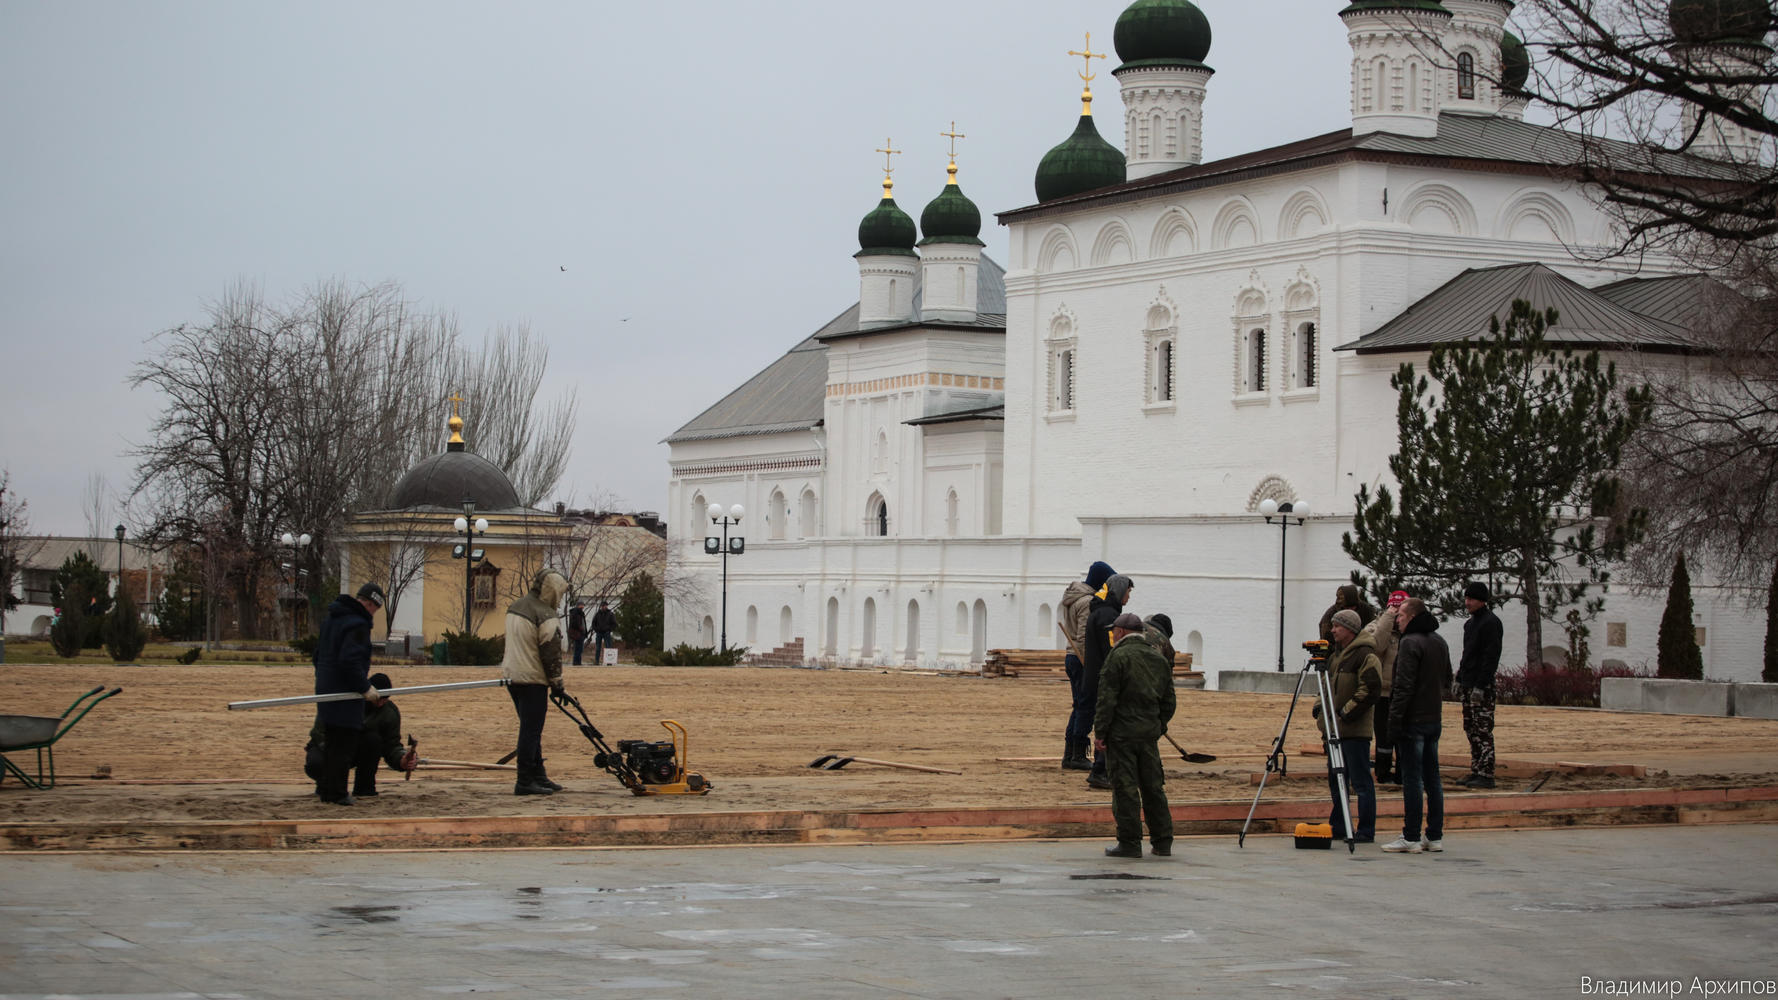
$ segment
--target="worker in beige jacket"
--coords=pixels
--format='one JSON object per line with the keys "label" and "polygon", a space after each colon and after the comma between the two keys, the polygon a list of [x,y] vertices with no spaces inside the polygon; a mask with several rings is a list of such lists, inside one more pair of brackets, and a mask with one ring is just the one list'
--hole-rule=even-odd
{"label": "worker in beige jacket", "polygon": [[510,605],[506,617],[502,673],[519,719],[516,765],[515,795],[548,795],[563,788],[549,779],[543,765],[541,737],[547,715],[549,696],[563,694],[561,603],[569,585],[564,576],[555,570],[544,570],[534,579],[529,594]]}
{"label": "worker in beige jacket", "polygon": [[1401,781],[1394,764],[1394,746],[1388,724],[1389,700],[1400,633],[1396,620],[1396,609],[1410,597],[1405,591],[1397,590],[1390,595],[1385,612],[1379,615],[1363,628],[1361,634],[1372,638],[1381,668],[1382,696],[1375,711],[1375,781],[1379,784],[1393,784]]}

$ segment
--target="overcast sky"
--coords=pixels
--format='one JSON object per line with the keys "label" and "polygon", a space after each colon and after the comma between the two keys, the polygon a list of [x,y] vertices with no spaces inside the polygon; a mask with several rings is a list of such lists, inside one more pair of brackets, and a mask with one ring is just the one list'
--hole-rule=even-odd
{"label": "overcast sky", "polygon": [[[238,278],[257,283],[277,301],[322,278],[399,283],[416,304],[455,312],[470,337],[523,320],[551,346],[550,396],[576,385],[582,402],[572,461],[558,498],[614,497],[626,509],[663,510],[668,474],[664,437],[857,299],[856,224],[879,198],[883,140],[894,138],[898,203],[913,216],[943,187],[947,127],[956,120],[962,189],[984,210],[987,253],[1005,264],[1006,235],[991,214],[1032,203],[1036,162],[1075,127],[1083,32],[1107,52],[1123,1],[1041,0],[599,3],[595,2],[0,2],[0,363],[6,368],[0,455],[39,532],[84,533],[83,494],[96,473],[121,494],[132,478],[130,454],[162,400],[125,382],[156,331],[204,318],[205,305]],[[1204,148],[1208,160],[1347,127],[1349,49],[1336,4],[1319,0],[1198,0],[1214,28]],[[1095,62],[1101,134],[1123,145],[1113,57]]]}

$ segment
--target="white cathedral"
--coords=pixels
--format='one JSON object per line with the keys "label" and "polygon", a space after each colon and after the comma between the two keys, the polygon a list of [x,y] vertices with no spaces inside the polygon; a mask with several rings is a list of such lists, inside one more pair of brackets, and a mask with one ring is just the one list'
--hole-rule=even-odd
{"label": "white cathedral", "polygon": [[[1478,336],[1519,297],[1561,311],[1550,341],[1620,353],[1620,365],[1685,365],[1686,278],[1654,259],[1635,273],[1585,261],[1615,241],[1611,224],[1582,191],[1551,172],[1579,149],[1574,135],[1523,121],[1527,50],[1506,28],[1511,0],[1357,0],[1339,11],[1351,48],[1351,128],[1209,163],[1200,162],[1209,86],[1210,23],[1189,0],[1137,0],[1117,20],[1114,36],[1126,142],[1121,153],[1099,135],[1088,91],[1077,129],[1037,166],[1034,204],[999,214],[1011,237],[1007,268],[982,256],[979,212],[952,180],[915,222],[885,195],[859,226],[859,302],[669,436],[671,571],[697,575],[708,606],[668,609],[667,641],[715,645],[724,626],[708,506],[744,505],[745,554],[727,560],[726,641],[797,662],[963,668],[981,664],[988,648],[1059,648],[1055,609],[1064,587],[1101,559],[1135,580],[1131,610],[1171,615],[1177,647],[1207,673],[1275,668],[1282,639],[1287,670],[1353,567],[1340,548],[1361,485],[1389,483],[1397,397],[1388,380],[1404,361],[1422,368],[1431,345]],[[1757,681],[1765,616],[1708,584],[1694,590],[1707,677]],[[1666,581],[1642,594],[1615,584],[1590,639],[1593,657],[1652,667]],[[1524,608],[1505,605],[1506,667],[1523,660]],[[1259,514],[1268,499],[1310,514],[1285,531]],[[1709,132],[1723,155],[1745,154],[1743,136],[1721,127]],[[1546,652],[1563,641],[1557,622],[1544,623]],[[1455,650],[1461,643],[1461,619],[1443,626]]]}

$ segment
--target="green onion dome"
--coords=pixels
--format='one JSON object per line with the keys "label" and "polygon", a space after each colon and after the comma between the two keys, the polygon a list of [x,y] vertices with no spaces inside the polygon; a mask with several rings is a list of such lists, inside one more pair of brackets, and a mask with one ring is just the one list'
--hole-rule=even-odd
{"label": "green onion dome", "polygon": [[933,243],[955,243],[984,245],[980,239],[981,217],[978,207],[962,193],[956,181],[956,165],[953,161],[948,168],[949,177],[942,193],[924,208],[920,221],[920,229],[924,236],[921,245]]}
{"label": "green onion dome", "polygon": [[858,231],[861,255],[880,254],[917,255],[913,249],[918,235],[914,221],[895,204],[892,195],[892,181],[886,177],[883,182],[884,196],[877,206],[861,220]]}
{"label": "green onion dome", "polygon": [[1689,44],[1703,44],[1718,43],[1764,45],[1765,36],[1773,28],[1771,11],[1765,0],[1672,0],[1669,9],[1669,23],[1677,41]]}
{"label": "green onion dome", "polygon": [[1212,36],[1210,23],[1200,9],[1189,0],[1136,0],[1118,18],[1114,31],[1114,46],[1124,67],[1135,65],[1200,65],[1209,52]]}
{"label": "green onion dome", "polygon": [[1510,32],[1503,32],[1501,44],[1501,90],[1508,94],[1517,94],[1522,92],[1530,71],[1530,60],[1528,52],[1523,42]]}
{"label": "green onion dome", "polygon": [[1089,113],[1082,113],[1075,131],[1069,138],[1046,153],[1037,168],[1035,180],[1036,194],[1040,203],[1122,183],[1126,180],[1126,162],[1124,154],[1100,136]]}

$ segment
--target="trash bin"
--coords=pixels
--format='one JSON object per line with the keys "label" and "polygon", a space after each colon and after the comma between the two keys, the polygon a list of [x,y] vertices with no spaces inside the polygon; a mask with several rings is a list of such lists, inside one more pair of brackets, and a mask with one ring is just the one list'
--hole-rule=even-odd
{"label": "trash bin", "polygon": [[448,643],[441,641],[433,644],[431,648],[432,662],[435,665],[446,665],[448,662]]}

